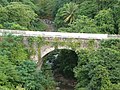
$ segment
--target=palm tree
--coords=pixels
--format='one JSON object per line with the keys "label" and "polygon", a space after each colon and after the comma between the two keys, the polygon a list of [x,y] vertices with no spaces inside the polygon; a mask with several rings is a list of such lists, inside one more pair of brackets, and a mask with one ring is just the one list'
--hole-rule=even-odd
{"label": "palm tree", "polygon": [[64,21],[65,22],[72,23],[75,19],[77,15],[78,11],[78,5],[74,3],[70,2],[70,3],[65,4],[62,9],[62,14]]}
{"label": "palm tree", "polygon": [[56,25],[57,28],[63,27],[67,27],[69,23],[71,23],[75,20],[78,15],[78,11],[79,9],[77,4],[72,2],[65,4],[64,5],[64,6],[59,9],[57,13],[54,21]]}

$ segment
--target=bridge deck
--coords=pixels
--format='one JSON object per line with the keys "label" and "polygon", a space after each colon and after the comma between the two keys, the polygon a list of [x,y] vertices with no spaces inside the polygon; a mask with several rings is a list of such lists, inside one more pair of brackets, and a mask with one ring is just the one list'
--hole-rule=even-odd
{"label": "bridge deck", "polygon": [[72,38],[75,39],[73,38],[80,39],[108,39],[115,38],[120,39],[120,35],[114,35],[102,34],[98,34],[84,33],[70,33],[56,32],[45,32],[35,31],[31,31],[17,30],[12,30],[0,29],[0,36],[1,36],[6,33],[10,33],[14,35],[21,36],[30,37],[31,36],[36,37],[40,37],[38,36],[43,37],[48,38],[46,37],[50,38],[48,37],[53,38]]}

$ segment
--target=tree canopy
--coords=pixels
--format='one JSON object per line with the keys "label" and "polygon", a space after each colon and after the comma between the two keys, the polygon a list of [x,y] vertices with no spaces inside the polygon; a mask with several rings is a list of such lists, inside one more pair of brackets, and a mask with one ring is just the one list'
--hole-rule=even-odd
{"label": "tree canopy", "polygon": [[[43,63],[43,66],[41,70],[38,70],[38,64],[31,60],[31,55],[36,53],[33,47],[37,41],[36,45],[38,57],[39,58],[38,63],[39,63],[41,59],[40,54],[41,46],[45,43],[43,38],[39,37],[40,38],[27,37],[29,42],[27,48],[23,42],[24,37],[12,36],[11,34],[5,35],[0,38],[0,90],[55,90],[56,88],[55,79],[54,81],[53,76],[54,69],[60,73],[66,78],[73,78],[77,80],[75,90],[120,90],[120,39],[114,39],[104,40],[98,41],[99,47],[94,49],[95,46],[91,46],[94,42],[98,42],[94,40],[88,40],[90,48],[76,49],[78,44],[82,44],[81,41],[77,44],[71,41],[70,38],[69,44],[65,43],[66,45],[71,46],[73,45],[72,49],[76,51],[63,49],[61,50],[57,50],[53,51],[53,53],[48,55]],[[37,31],[50,31],[63,32],[84,33],[110,34],[120,34],[120,0],[0,0],[0,29],[28,30]],[[64,44],[64,42],[51,42],[57,47],[59,43]]]}

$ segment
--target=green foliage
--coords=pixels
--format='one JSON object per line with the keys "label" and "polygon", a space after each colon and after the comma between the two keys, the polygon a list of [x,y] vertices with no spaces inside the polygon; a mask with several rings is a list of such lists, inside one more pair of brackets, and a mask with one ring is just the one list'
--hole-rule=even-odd
{"label": "green foliage", "polygon": [[59,9],[56,15],[55,22],[55,23],[58,28],[68,25],[68,24],[73,22],[77,17],[78,13],[78,5],[74,3],[69,3],[65,4],[62,8]]}
{"label": "green foliage", "polygon": [[101,66],[103,65],[99,65],[95,67],[94,70],[92,70],[89,74],[89,75],[91,79],[89,84],[88,85],[88,89],[91,90],[108,90],[111,84],[109,77],[109,74],[105,67]]}
{"label": "green foliage", "polygon": [[4,6],[8,4],[9,2],[6,0],[0,0],[0,5],[3,5]]}
{"label": "green foliage", "polygon": [[99,11],[99,12],[95,17],[96,23],[97,21],[97,25],[99,28],[101,33],[103,33],[114,34],[115,32],[114,25],[114,21],[111,9],[107,9],[109,10],[103,10]]}
{"label": "green foliage", "polygon": [[24,62],[16,68],[18,69],[21,79],[22,82],[21,82],[25,89],[30,90],[54,90],[54,82],[52,78],[48,75],[47,76],[42,73],[44,72],[40,71],[36,71],[36,69],[37,65],[32,61],[26,61]]}
{"label": "green foliage", "polygon": [[5,22],[2,28],[4,28],[16,30],[16,29],[19,30],[26,30],[28,29],[24,27],[19,25],[20,24],[15,23],[11,23],[7,22],[6,24]]}
{"label": "green foliage", "polygon": [[[38,31],[42,31],[47,29],[47,26],[41,21],[37,18],[36,19],[37,14],[31,9],[31,5],[28,4],[29,3],[31,2],[26,3],[28,2],[24,0],[20,2],[12,2],[8,5],[4,7],[1,6],[0,9],[0,21],[1,25],[0,28],[14,29],[25,30],[29,30],[27,29]],[[27,3],[28,5],[24,5]]]}
{"label": "green foliage", "polygon": [[[46,71],[39,71],[35,68],[37,68],[37,64],[34,62],[27,59],[29,59],[28,55],[29,53],[23,44],[23,39],[20,37],[8,35],[3,37],[0,43],[0,89],[3,90],[54,90],[55,88],[55,83],[50,73]],[[39,41],[42,39],[38,38],[40,39]]]}
{"label": "green foliage", "polygon": [[111,85],[110,90],[120,90],[120,83],[116,84]]}
{"label": "green foliage", "polygon": [[[93,54],[96,56],[94,56],[96,59],[93,58],[93,60],[96,60],[97,64],[99,64],[105,67],[106,67],[107,71],[108,69],[110,81],[113,83],[119,83],[120,81],[120,76],[119,72],[120,68],[119,70],[120,66],[119,68],[120,60],[119,62],[120,58],[120,52],[116,50],[108,48],[103,48],[97,51],[97,55]],[[99,61],[97,63],[97,61],[98,59]]]}
{"label": "green foliage", "polygon": [[[120,32],[120,9],[120,1],[118,0],[1,0],[0,3],[1,4],[0,9],[0,25],[1,23],[3,27],[0,27],[0,28],[17,29],[27,29],[41,31],[45,30],[48,27],[41,22],[36,20],[35,18],[37,15],[33,12],[35,11],[38,15],[39,18],[43,18],[53,20],[55,21],[55,24],[57,28],[62,28],[58,31],[72,31],[68,29],[70,28],[63,28],[65,27],[69,27],[69,25],[67,24],[71,23],[77,19],[79,19],[78,15],[83,15],[89,17],[88,19],[93,18],[91,19],[95,19],[95,22],[97,26],[97,33],[102,33],[115,34],[119,34]],[[96,33],[94,29],[93,28],[93,32],[91,29],[83,32],[90,33],[88,32]],[[5,26],[10,23],[16,23],[11,27],[5,27]],[[78,28],[77,31],[75,31],[71,30],[74,32],[78,32]],[[2,7],[3,6],[5,7]],[[5,22],[5,25],[4,24]]]}
{"label": "green foliage", "polygon": [[[73,13],[76,13],[75,16],[82,15],[88,16],[90,18],[96,19],[95,20],[97,27],[97,29],[99,32],[100,33],[117,34],[119,34],[120,32],[119,27],[120,29],[120,17],[119,19],[120,13],[119,13],[120,8],[120,4],[119,0],[83,0],[85,1],[81,0],[80,1],[78,0],[66,0],[57,2],[56,3],[60,5],[57,7],[60,7],[57,11],[55,19],[55,24],[58,28],[62,28],[58,31],[65,31],[62,29],[64,29],[68,31],[70,30],[63,27],[68,27],[68,23],[70,22],[69,19],[69,10],[70,10],[71,10],[71,12],[73,7],[74,11],[75,9],[75,5],[72,5],[69,4],[74,2],[74,4],[78,5],[77,9],[76,7],[76,12]],[[79,19],[79,17],[74,17],[77,19]],[[86,31],[90,32],[92,31],[90,30],[88,30]],[[63,2],[64,2],[64,4],[59,4]],[[71,6],[72,8],[69,9],[69,7]],[[70,2],[68,3],[66,5],[66,2]],[[69,5],[70,5],[70,6],[68,7],[66,6]],[[94,29],[92,32],[93,33],[94,33]],[[68,22],[64,22],[66,21],[68,20]],[[75,32],[74,30],[73,32]],[[71,21],[72,23],[72,20]]]}
{"label": "green foliage", "polygon": [[[97,33],[120,34],[120,0],[0,0],[0,28],[14,29],[18,29],[27,30],[27,29],[39,31],[46,30],[47,26],[37,18],[36,19],[37,13],[39,18],[44,18],[51,19],[55,17],[55,23],[57,28],[61,28],[57,31],[69,32],[88,33]],[[90,51],[94,49],[88,48],[91,50],[80,50],[78,53],[78,65],[76,66],[77,62],[75,62],[77,56],[68,51],[62,51],[53,55],[59,55],[57,60],[55,56],[53,57],[49,57],[46,59],[53,60],[52,63],[55,64],[54,69],[58,69],[58,71],[62,72],[65,76],[69,77],[69,75],[73,75],[73,68],[75,67],[74,71],[75,73],[75,77],[77,78],[78,82],[76,86],[76,90],[120,90],[120,40],[102,40],[100,44],[100,48],[95,51]],[[27,50],[22,43],[22,38],[10,36],[5,36],[0,43],[0,90],[16,90],[14,89],[21,90],[54,90],[54,83],[51,72],[51,71],[47,69],[51,69],[51,66],[46,63],[40,72],[36,70],[36,64],[33,62],[28,60],[31,52],[32,55],[32,50]],[[38,38],[38,42],[39,48],[38,47],[39,54],[40,58],[40,47],[44,44],[42,39]],[[76,44],[72,42],[74,44],[66,44],[68,45],[76,47]],[[58,43],[53,43],[57,48]],[[91,40],[89,45],[93,43]]]}
{"label": "green foliage", "polygon": [[78,32],[83,33],[98,33],[99,32],[95,22],[94,20],[89,18],[86,16],[79,16],[79,18],[75,20],[72,24],[69,25],[69,27],[64,29],[65,28],[58,30],[61,31],[59,30],[65,31],[66,29],[66,32],[73,32],[80,33]]}
{"label": "green foliage", "polygon": [[55,0],[55,7],[53,9],[53,18],[55,18],[56,14],[60,8],[61,8],[66,4],[71,2],[71,0]]}
{"label": "green foliage", "polygon": [[25,88],[20,87],[22,86],[17,86],[16,89],[19,90],[25,90]]}
{"label": "green foliage", "polygon": [[41,18],[52,19],[53,15],[54,8],[55,6],[55,1],[57,0],[37,0],[37,2],[36,3],[39,8],[37,12],[38,14]]}
{"label": "green foliage", "polygon": [[29,30],[40,31],[44,31],[49,27],[43,23],[40,19],[36,18],[35,20],[31,22],[31,24],[29,28],[31,29]]}
{"label": "green foliage", "polygon": [[77,64],[77,56],[75,52],[73,51],[63,49],[62,51],[61,49],[57,57],[58,58],[53,58],[53,61],[51,61],[53,70],[58,70],[56,71],[61,73],[66,77],[72,78],[71,77],[73,78],[74,76],[73,69]]}
{"label": "green foliage", "polygon": [[3,26],[4,25],[0,24],[0,28],[3,28]]}
{"label": "green foliage", "polygon": [[109,40],[102,40],[100,44],[102,44],[99,46],[107,48],[112,48],[116,50],[120,50],[120,39],[111,39]]}
{"label": "green foliage", "polygon": [[29,26],[30,22],[31,21],[35,19],[36,13],[35,15],[34,11],[31,10],[30,7],[21,3],[13,2],[15,3],[12,3],[5,7],[5,9],[6,9],[9,16],[9,19],[7,19],[11,22],[16,22],[22,26],[27,26],[25,27]]}
{"label": "green foliage", "polygon": [[117,2],[119,3],[114,5],[112,11],[113,9],[113,14],[115,25],[115,32],[116,34],[120,34],[120,2]]}
{"label": "green foliage", "polygon": [[5,6],[11,3],[12,2],[22,2],[24,4],[29,5],[34,11],[35,9],[36,11],[37,7],[32,0],[1,0],[0,3],[1,5]]}
{"label": "green foliage", "polygon": [[31,21],[35,19],[36,15],[37,16],[31,8],[27,5],[23,4],[19,2],[13,2],[8,5],[4,7],[1,7],[0,12],[0,23],[4,24],[2,23],[9,23],[7,22],[11,23],[15,22],[15,23],[19,24],[19,25],[24,27],[27,28],[30,24]]}
{"label": "green foliage", "polygon": [[113,7],[115,3],[118,3],[120,1],[118,0],[92,0],[95,1],[97,3],[98,7],[99,10],[108,9]]}
{"label": "green foliage", "polygon": [[27,59],[28,59],[28,55],[27,50],[24,46],[22,40],[22,38],[20,37],[8,35],[9,36],[4,36],[2,42],[0,42],[0,55],[7,55],[8,59],[16,65],[18,65],[23,61]]}
{"label": "green foliage", "polygon": [[85,1],[79,5],[79,11],[80,15],[84,15],[89,17],[92,18],[95,16],[98,11],[98,7],[96,3],[92,1],[88,1],[90,0],[86,1],[88,0]]}
{"label": "green foliage", "polygon": [[88,87],[86,86],[90,83],[89,78],[88,71],[89,73],[89,68],[86,67],[88,66],[86,66],[89,60],[89,53],[91,53],[87,50],[82,50],[78,52],[77,51],[78,57],[78,63],[77,67],[74,68],[75,77],[77,78],[78,82],[76,86],[76,90],[79,90],[79,88]]}
{"label": "green foliage", "polygon": [[16,67],[10,62],[6,56],[1,56],[0,54],[0,89],[3,90],[11,90],[16,88],[14,87],[18,85],[17,81],[18,83],[19,80],[19,76],[17,70],[15,70]]}
{"label": "green foliage", "polygon": [[0,7],[0,23],[2,24],[8,20],[7,10],[3,7]]}
{"label": "green foliage", "polygon": [[[36,6],[34,0],[17,0],[23,3],[24,4],[28,5],[35,11],[39,10],[38,9],[37,4]],[[14,2],[16,2],[15,0]]]}
{"label": "green foliage", "polygon": [[[78,52],[78,58],[79,56],[78,64],[74,69],[76,79],[77,77],[78,83],[76,87],[76,90],[81,90],[81,88],[85,88],[89,90],[119,90],[120,76],[120,60],[120,56],[119,45],[118,46],[116,45],[120,43],[119,40],[109,40],[105,41],[105,40],[101,42],[101,48],[96,51],[86,50],[82,50]],[[116,85],[116,89],[115,87]]]}

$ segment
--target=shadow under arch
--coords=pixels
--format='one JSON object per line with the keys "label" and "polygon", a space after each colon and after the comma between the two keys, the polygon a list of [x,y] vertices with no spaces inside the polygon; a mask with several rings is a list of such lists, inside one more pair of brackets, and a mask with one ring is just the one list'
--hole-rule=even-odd
{"label": "shadow under arch", "polygon": [[53,73],[56,74],[57,73],[58,75],[58,73],[62,74],[65,78],[74,78],[74,76],[73,69],[76,65],[77,67],[78,57],[75,51],[70,49],[56,49],[52,51],[47,54],[43,57],[43,66],[42,66],[43,68],[46,64],[47,65],[51,67],[49,69],[53,70]]}
{"label": "shadow under arch", "polygon": [[[53,76],[56,82],[59,82],[58,87],[60,87],[60,90],[74,90],[74,88],[76,84],[76,80],[74,76],[73,68],[76,66],[77,66],[78,61],[78,57],[75,51],[70,49],[56,49],[52,51],[47,54],[43,57],[43,61],[44,60],[42,68],[45,70],[52,70]],[[48,67],[49,68],[44,68],[44,67]]]}

